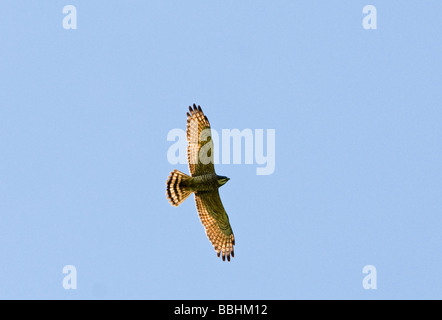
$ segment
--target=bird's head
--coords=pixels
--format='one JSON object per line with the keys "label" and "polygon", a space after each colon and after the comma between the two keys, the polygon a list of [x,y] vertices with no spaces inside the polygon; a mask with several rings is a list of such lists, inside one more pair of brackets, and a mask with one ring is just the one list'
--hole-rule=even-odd
{"label": "bird's head", "polygon": [[218,176],[218,179],[217,179],[219,186],[221,186],[228,182],[227,181],[231,180],[227,177],[223,176]]}

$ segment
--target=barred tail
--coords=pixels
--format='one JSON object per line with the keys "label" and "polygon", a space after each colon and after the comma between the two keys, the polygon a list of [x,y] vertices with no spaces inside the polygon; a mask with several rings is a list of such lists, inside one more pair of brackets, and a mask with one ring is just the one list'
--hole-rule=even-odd
{"label": "barred tail", "polygon": [[191,195],[192,191],[187,188],[188,182],[191,178],[191,177],[175,169],[170,175],[166,183],[167,187],[166,195],[170,203],[174,206],[179,206],[185,199]]}

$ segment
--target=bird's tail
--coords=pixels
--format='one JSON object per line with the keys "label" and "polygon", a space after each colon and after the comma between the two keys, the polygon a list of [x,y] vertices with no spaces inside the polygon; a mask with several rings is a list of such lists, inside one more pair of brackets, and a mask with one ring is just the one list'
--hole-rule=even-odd
{"label": "bird's tail", "polygon": [[175,169],[170,175],[166,183],[167,187],[166,194],[169,201],[173,206],[178,206],[186,199],[191,195],[192,191],[188,186],[188,182],[193,178]]}

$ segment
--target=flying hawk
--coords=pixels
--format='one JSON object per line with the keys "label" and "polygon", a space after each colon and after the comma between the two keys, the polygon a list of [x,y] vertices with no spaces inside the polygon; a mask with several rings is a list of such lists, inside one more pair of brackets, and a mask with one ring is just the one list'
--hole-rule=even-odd
{"label": "flying hawk", "polygon": [[230,262],[230,256],[234,257],[233,247],[235,243],[233,232],[229,222],[228,216],[224,208],[219,195],[218,189],[230,179],[224,176],[218,176],[215,172],[213,161],[213,144],[210,127],[208,119],[204,114],[200,106],[193,105],[187,114],[187,135],[188,147],[187,151],[190,176],[187,175],[175,169],[169,176],[166,184],[167,188],[166,194],[169,201],[172,205],[177,207],[194,192],[197,210],[201,221],[205,229],[207,235],[217,253],[218,257],[222,256],[223,262],[226,258]]}

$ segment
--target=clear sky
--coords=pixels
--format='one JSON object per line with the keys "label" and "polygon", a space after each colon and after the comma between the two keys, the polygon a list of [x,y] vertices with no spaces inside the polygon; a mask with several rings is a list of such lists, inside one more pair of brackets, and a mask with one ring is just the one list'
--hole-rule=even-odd
{"label": "clear sky", "polygon": [[[328,1],[12,1],[0,1],[0,298],[47,299],[379,299],[442,298],[442,18],[442,1],[342,1]],[[173,142],[166,140],[170,129],[185,129],[187,106],[200,103],[214,129],[276,129],[275,170],[272,175],[256,175],[257,164],[217,164],[216,172],[232,179],[219,190],[236,237],[235,258],[229,264],[218,259],[200,224],[192,197],[176,209],[170,206],[165,195],[165,181],[174,168],[188,173],[187,165],[168,163],[167,152]],[[362,8],[369,3],[377,7],[377,30],[364,30]],[[368,264],[377,267],[377,290],[364,290],[362,268]],[[63,29],[63,6],[71,4],[77,8],[77,30]],[[65,265],[74,265],[77,271],[77,290],[64,290],[63,283]]]}

